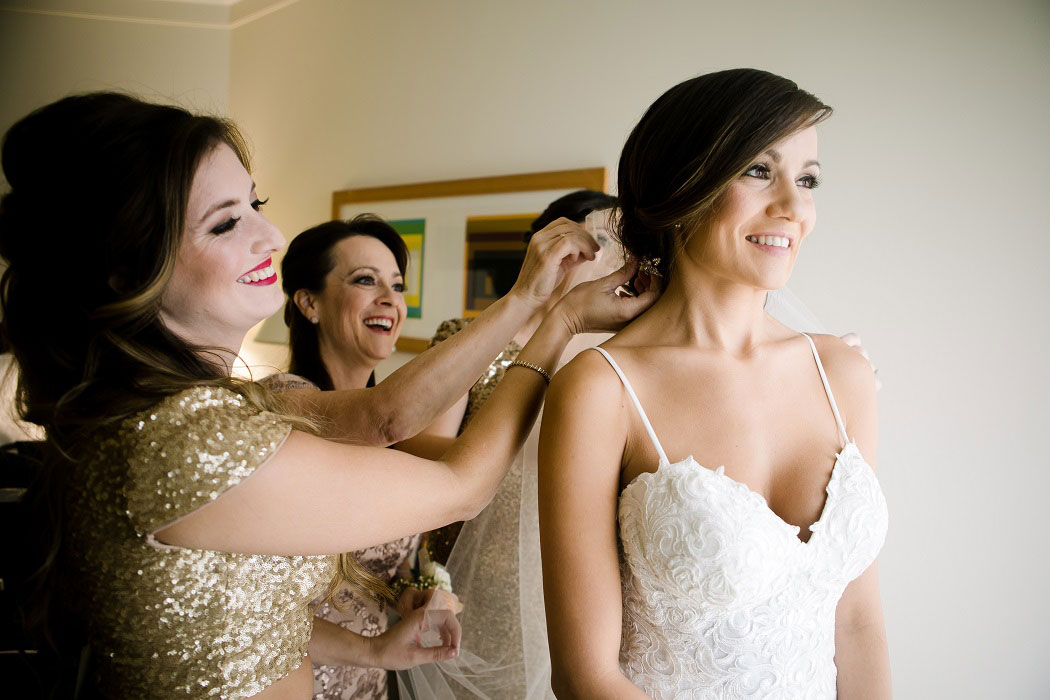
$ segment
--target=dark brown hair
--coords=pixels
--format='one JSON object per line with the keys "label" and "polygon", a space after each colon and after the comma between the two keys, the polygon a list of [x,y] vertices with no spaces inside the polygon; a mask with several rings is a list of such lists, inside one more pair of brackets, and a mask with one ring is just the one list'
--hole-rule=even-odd
{"label": "dark brown hair", "polygon": [[267,407],[277,406],[260,387],[227,376],[207,358],[209,349],[191,346],[166,328],[159,318],[160,299],[174,271],[192,180],[200,162],[217,144],[228,144],[247,168],[248,152],[243,137],[231,122],[114,93],[95,93],[65,98],[40,109],[16,123],[3,138],[2,166],[11,189],[0,201],[0,255],[9,263],[0,283],[4,337],[16,357],[20,372],[18,394],[24,419],[45,427],[51,443],[72,458],[96,429],[112,425],[190,386],[205,384],[226,386]]}
{"label": "dark brown hair", "polygon": [[782,138],[829,118],[833,109],[786,78],[756,69],[733,69],[698,76],[672,87],[652,104],[630,134],[623,149],[618,168],[618,195],[620,207],[617,223],[618,235],[627,252],[636,258],[661,259],[657,267],[667,285],[673,271],[676,254],[685,241],[716,210],[731,183],[752,164],[753,159]]}
{"label": "dark brown hair", "polygon": [[348,221],[336,220],[320,224],[302,232],[292,240],[281,264],[282,287],[287,297],[284,313],[284,321],[289,328],[290,342],[290,361],[289,372],[306,378],[323,390],[332,390],[334,386],[320,355],[318,328],[304,317],[294,300],[295,293],[302,289],[318,294],[323,290],[326,278],[337,262],[332,249],[342,240],[356,236],[370,236],[381,242],[392,252],[401,275],[405,275],[408,262],[407,246],[395,229],[379,217],[372,214],[361,214]]}

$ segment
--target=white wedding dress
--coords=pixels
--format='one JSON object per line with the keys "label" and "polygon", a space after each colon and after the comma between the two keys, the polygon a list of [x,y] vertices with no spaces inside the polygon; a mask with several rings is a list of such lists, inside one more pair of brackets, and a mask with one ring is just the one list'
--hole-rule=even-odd
{"label": "white wedding dress", "polygon": [[887,507],[876,476],[846,433],[813,341],[807,335],[843,444],[832,471],[825,506],[806,543],[798,538],[799,530],[774,514],[762,496],[726,476],[723,468],[707,469],[690,457],[671,464],[627,379],[609,354],[597,347],[617,372],[639,413],[660,458],[658,471],[639,475],[621,493],[618,510],[623,604],[623,621],[620,665],[626,676],[655,699],[836,698],[835,633],[836,606],[847,584],[867,569],[883,545],[887,528]]}

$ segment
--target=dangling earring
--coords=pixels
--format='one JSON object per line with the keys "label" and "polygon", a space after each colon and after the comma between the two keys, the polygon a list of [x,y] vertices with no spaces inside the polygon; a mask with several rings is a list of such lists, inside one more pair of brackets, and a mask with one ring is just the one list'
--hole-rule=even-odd
{"label": "dangling earring", "polygon": [[316,326],[319,322],[319,317],[317,316],[313,316],[310,318],[310,322]]}
{"label": "dangling earring", "polygon": [[659,272],[658,267],[661,261],[660,257],[652,258],[647,256],[641,258],[639,262],[639,269],[645,272],[651,276],[661,276]]}

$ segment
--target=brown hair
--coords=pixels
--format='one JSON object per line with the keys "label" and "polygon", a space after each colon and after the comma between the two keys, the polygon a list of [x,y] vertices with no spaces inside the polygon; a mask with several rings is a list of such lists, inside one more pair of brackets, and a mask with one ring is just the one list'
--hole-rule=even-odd
{"label": "brown hair", "polygon": [[655,101],[629,135],[622,152],[618,169],[618,195],[620,206],[616,227],[625,250],[635,258],[661,259],[657,266],[666,286],[673,271],[676,254],[686,240],[717,209],[730,184],[752,164],[753,159],[782,138],[829,118],[833,109],[786,78],[756,69],[732,69],[699,76],[674,86]]}
{"label": "brown hair", "polygon": [[[37,110],[12,126],[2,141],[2,167],[11,190],[0,199],[0,255],[9,263],[0,280],[3,335],[20,366],[17,399],[22,417],[47,429],[45,472],[52,503],[60,499],[64,473],[89,454],[94,437],[169,396],[198,385],[222,386],[241,394],[255,408],[276,412],[296,427],[311,430],[312,422],[287,414],[281,400],[259,384],[227,375],[210,359],[217,349],[192,346],[171,332],[159,318],[160,301],[175,268],[191,186],[200,161],[219,144],[227,144],[248,169],[249,155],[245,140],[232,122],[115,93],[94,93],[68,97]],[[349,581],[380,594],[387,588],[354,562],[339,568]],[[57,550],[60,527],[55,526],[52,559]]]}

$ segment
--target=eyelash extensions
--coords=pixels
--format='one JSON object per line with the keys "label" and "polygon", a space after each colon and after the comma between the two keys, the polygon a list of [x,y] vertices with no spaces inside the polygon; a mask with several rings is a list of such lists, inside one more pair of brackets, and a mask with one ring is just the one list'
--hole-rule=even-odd
{"label": "eyelash extensions", "polygon": [[[232,217],[212,229],[211,228],[211,233],[218,235],[232,230],[240,219],[240,217]],[[262,207],[268,203],[269,199],[269,198],[262,200],[256,199],[251,202],[250,206],[256,211],[260,211]]]}

